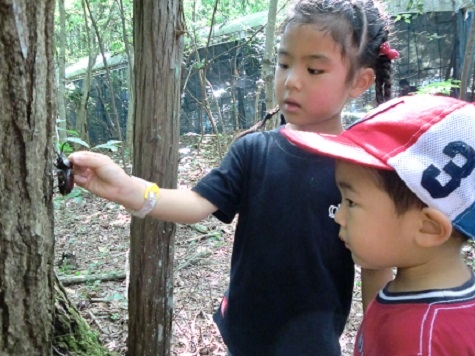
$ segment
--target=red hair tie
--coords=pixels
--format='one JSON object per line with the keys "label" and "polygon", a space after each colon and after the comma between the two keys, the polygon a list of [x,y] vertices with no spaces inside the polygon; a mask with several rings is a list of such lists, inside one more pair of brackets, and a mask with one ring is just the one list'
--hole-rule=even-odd
{"label": "red hair tie", "polygon": [[393,60],[399,57],[399,52],[396,50],[390,48],[389,42],[385,42],[381,44],[380,49],[379,55],[383,55],[387,56],[390,60]]}

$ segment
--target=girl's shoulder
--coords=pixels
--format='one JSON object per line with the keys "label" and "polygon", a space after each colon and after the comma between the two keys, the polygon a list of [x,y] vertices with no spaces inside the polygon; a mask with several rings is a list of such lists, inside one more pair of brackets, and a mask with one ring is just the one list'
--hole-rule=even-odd
{"label": "girl's shoulder", "polygon": [[328,165],[332,167],[335,159],[322,156],[306,151],[290,142],[281,132],[282,126],[272,130],[256,132],[245,135],[234,142],[230,149],[240,155],[246,157],[257,157],[268,160],[274,158],[280,160],[296,160],[305,164]]}
{"label": "girl's shoulder", "polygon": [[259,131],[247,134],[241,137],[234,141],[231,147],[242,148],[250,149],[255,148],[255,149],[267,147],[276,143],[275,141],[286,140],[279,132],[279,128],[271,130],[265,131]]}
{"label": "girl's shoulder", "polygon": [[264,140],[265,141],[269,139],[270,138],[274,138],[274,139],[278,136],[282,136],[280,133],[280,127],[275,129],[263,131],[258,131],[250,133],[247,134],[235,140],[235,143],[242,141],[253,142],[259,142]]}

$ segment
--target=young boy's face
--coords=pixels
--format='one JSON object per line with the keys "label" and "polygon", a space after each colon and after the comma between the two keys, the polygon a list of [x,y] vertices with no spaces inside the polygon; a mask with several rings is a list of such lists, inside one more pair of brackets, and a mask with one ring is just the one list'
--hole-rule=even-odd
{"label": "young boy's face", "polygon": [[351,251],[355,263],[365,268],[375,269],[389,267],[407,267],[411,265],[413,251],[412,238],[418,230],[417,219],[418,210],[411,210],[398,216],[393,202],[387,193],[377,186],[375,176],[367,168],[342,161],[338,161],[336,167],[336,182],[342,196],[342,202],[340,208],[335,215],[335,220],[340,226],[340,237]]}

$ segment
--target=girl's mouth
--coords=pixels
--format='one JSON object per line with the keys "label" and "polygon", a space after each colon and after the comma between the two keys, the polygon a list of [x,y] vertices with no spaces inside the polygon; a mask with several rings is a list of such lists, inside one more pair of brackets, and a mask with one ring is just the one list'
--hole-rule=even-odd
{"label": "girl's mouth", "polygon": [[284,103],[284,110],[287,112],[294,112],[298,111],[301,107],[296,101],[290,100],[285,100]]}

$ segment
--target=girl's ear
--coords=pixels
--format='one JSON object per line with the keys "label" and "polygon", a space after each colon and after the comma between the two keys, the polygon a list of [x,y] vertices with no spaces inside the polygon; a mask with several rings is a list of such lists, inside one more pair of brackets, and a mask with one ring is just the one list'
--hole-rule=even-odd
{"label": "girl's ear", "polygon": [[375,77],[375,71],[371,68],[360,68],[357,72],[353,81],[351,90],[350,94],[351,98],[357,98],[362,94],[374,83]]}
{"label": "girl's ear", "polygon": [[421,218],[421,222],[419,230],[415,238],[417,244],[422,247],[433,247],[441,245],[447,241],[451,237],[452,231],[452,224],[448,217],[437,209],[427,207],[422,209],[420,217]]}

